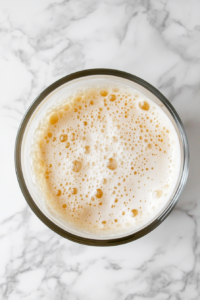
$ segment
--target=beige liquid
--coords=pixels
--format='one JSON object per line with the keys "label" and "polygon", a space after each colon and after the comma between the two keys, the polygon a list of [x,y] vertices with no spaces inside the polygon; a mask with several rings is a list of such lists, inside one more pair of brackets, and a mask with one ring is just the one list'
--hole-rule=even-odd
{"label": "beige liquid", "polygon": [[158,213],[170,199],[178,179],[180,166],[180,147],[177,134],[171,122],[158,105],[136,90],[120,85],[116,86],[111,85],[103,86],[86,87],[56,106],[52,107],[43,118],[35,132],[33,150],[33,169],[34,175],[47,204],[49,210],[73,228],[77,230],[96,234],[101,236],[129,232],[144,225]]}

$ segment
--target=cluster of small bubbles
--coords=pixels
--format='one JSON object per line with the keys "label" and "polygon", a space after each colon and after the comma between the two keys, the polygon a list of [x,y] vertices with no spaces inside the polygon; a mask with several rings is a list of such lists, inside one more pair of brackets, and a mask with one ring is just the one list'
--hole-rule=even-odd
{"label": "cluster of small bubbles", "polygon": [[[38,165],[35,169],[38,173],[43,186],[47,189],[46,194],[53,190],[55,197],[50,197],[52,206],[68,221],[75,226],[94,232],[98,229],[116,231],[127,226],[136,226],[137,222],[143,220],[148,214],[148,208],[157,207],[171,193],[170,176],[177,166],[173,149],[177,144],[176,137],[171,138],[173,129],[169,121],[164,118],[155,104],[144,96],[134,90],[119,86],[100,86],[86,89],[74,94],[67,103],[65,101],[55,108],[47,117],[47,121],[39,140],[37,149]],[[163,166],[158,162],[163,161]],[[169,167],[164,168],[165,164]]]}

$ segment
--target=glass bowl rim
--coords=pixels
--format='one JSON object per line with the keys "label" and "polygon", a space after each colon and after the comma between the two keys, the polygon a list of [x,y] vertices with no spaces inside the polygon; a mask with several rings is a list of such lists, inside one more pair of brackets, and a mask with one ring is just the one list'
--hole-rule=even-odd
{"label": "glass bowl rim", "polygon": [[[76,72],[61,78],[49,86],[38,95],[26,112],[22,120],[16,137],[14,158],[15,160],[15,169],[19,185],[26,201],[32,210],[43,223],[56,233],[63,237],[75,242],[86,245],[95,246],[114,246],[124,244],[135,240],[149,233],[164,221],[164,219],[168,216],[175,206],[187,180],[189,169],[189,147],[187,137],[181,120],[174,108],[162,93],[153,86],[144,80],[136,76],[126,72],[113,69],[96,68],[94,69],[89,69]],[[158,216],[155,220],[145,227],[136,232],[122,237],[106,239],[95,239],[82,237],[71,233],[63,229],[54,223],[47,217],[43,213],[38,207],[31,196],[25,182],[22,169],[21,157],[22,143],[25,130],[30,118],[38,106],[53,90],[66,83],[79,78],[86,77],[96,75],[108,75],[127,79],[140,85],[152,93],[161,101],[171,114],[177,125],[182,140],[183,150],[183,166],[180,180],[173,198],[164,210],[162,214]]]}

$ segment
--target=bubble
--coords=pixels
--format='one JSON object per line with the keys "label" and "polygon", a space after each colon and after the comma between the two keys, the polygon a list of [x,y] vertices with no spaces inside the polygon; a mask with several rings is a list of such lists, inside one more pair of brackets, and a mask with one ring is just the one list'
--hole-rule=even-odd
{"label": "bubble", "polygon": [[152,149],[152,144],[148,144],[147,147],[148,149]]}
{"label": "bubble", "polygon": [[153,197],[154,199],[158,199],[162,197],[163,193],[163,191],[161,190],[155,190],[153,193]]}
{"label": "bubble", "polygon": [[65,112],[66,111],[69,111],[70,109],[70,105],[68,104],[67,103],[64,107]]}
{"label": "bubble", "polygon": [[70,192],[74,195],[76,195],[78,193],[78,189],[76,188],[72,188],[72,192]]}
{"label": "bubble", "polygon": [[80,96],[76,97],[75,101],[76,100],[78,102],[79,102],[83,99],[81,98],[83,97]]}
{"label": "bubble", "polygon": [[75,133],[71,133],[70,139],[71,141],[75,141]]}
{"label": "bubble", "polygon": [[68,141],[65,146],[65,148],[69,148],[70,147],[70,143]]}
{"label": "bubble", "polygon": [[56,196],[61,196],[62,193],[61,190],[57,190]]}
{"label": "bubble", "polygon": [[111,94],[109,97],[109,100],[112,102],[116,100],[116,95],[115,94]]}
{"label": "bubble", "polygon": [[107,179],[105,178],[103,178],[102,183],[105,184],[107,183]]}
{"label": "bubble", "polygon": [[106,224],[106,221],[102,221],[102,224]]}
{"label": "bubble", "polygon": [[84,148],[84,152],[85,154],[89,154],[90,152],[90,146],[85,146]]}
{"label": "bubble", "polygon": [[131,212],[132,212],[132,216],[135,217],[138,215],[138,210],[136,209],[132,209]]}
{"label": "bubble", "polygon": [[106,97],[108,95],[108,91],[106,90],[102,90],[101,89],[100,94],[102,97]]}
{"label": "bubble", "polygon": [[52,137],[52,133],[50,132],[48,132],[47,135],[50,139]]}
{"label": "bubble", "polygon": [[68,140],[68,135],[66,134],[62,134],[61,136],[60,134],[59,140],[60,138],[60,142],[64,142]]}
{"label": "bubble", "polygon": [[149,103],[146,101],[141,101],[143,102],[139,102],[139,107],[143,110],[148,111],[150,107]]}
{"label": "bubble", "polygon": [[113,142],[117,142],[118,140],[119,139],[115,136],[113,136],[112,139]]}
{"label": "bubble", "polygon": [[113,158],[109,158],[107,165],[107,168],[111,170],[115,170],[116,169],[118,165],[117,160]]}
{"label": "bubble", "polygon": [[76,160],[72,162],[72,170],[75,172],[80,172],[80,171],[82,167],[82,163],[79,161]]}
{"label": "bubble", "polygon": [[63,204],[62,207],[65,208],[68,206],[65,204]]}
{"label": "bubble", "polygon": [[97,198],[102,198],[103,196],[103,191],[101,189],[97,189],[95,195]]}
{"label": "bubble", "polygon": [[55,112],[51,114],[49,120],[50,124],[54,125],[55,124],[57,123],[59,118],[58,113],[55,113]]}

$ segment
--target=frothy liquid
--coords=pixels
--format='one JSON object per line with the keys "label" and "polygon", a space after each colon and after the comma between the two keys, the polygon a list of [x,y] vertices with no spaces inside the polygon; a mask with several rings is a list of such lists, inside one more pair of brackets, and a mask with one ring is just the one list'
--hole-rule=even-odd
{"label": "frothy liquid", "polygon": [[76,230],[92,233],[102,236],[119,234],[129,232],[142,226],[156,215],[166,204],[172,194],[178,179],[180,167],[180,147],[178,137],[172,123],[159,106],[139,92],[131,88],[121,85],[115,86],[111,84],[107,86],[95,86],[83,89],[48,111],[35,131],[32,155],[34,175],[50,211]]}

